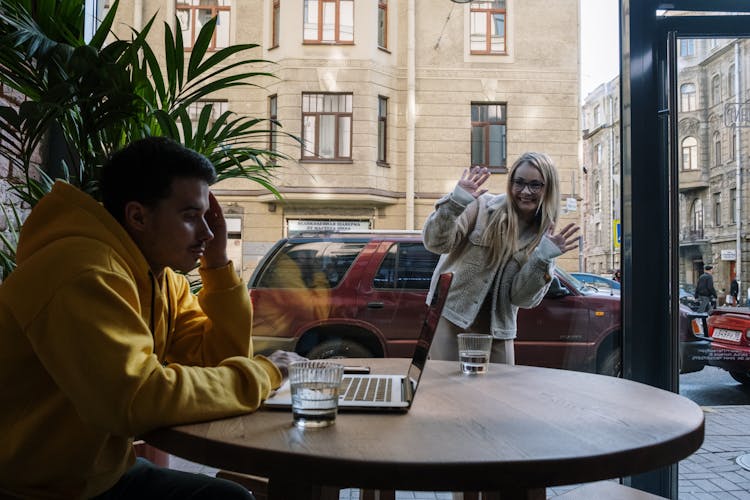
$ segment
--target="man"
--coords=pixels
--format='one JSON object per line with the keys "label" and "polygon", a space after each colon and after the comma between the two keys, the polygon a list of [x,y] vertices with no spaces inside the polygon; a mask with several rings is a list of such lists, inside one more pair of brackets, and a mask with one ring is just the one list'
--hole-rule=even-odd
{"label": "man", "polygon": [[[277,353],[269,358],[253,355],[251,336],[252,313],[248,295],[226,254],[226,225],[220,206],[208,188],[217,176],[208,159],[166,138],[149,138],[135,142],[113,155],[102,170],[101,187],[104,206],[73,186],[60,182],[36,205],[23,227],[17,250],[17,268],[0,287],[0,485],[0,496],[31,498],[212,498],[252,498],[249,492],[229,481],[160,468],[134,457],[133,437],[159,427],[236,415],[253,411],[282,380],[282,372],[296,355]],[[189,271],[199,259],[203,288],[197,296],[190,293],[188,281],[172,270]]]}
{"label": "man", "polygon": [[699,312],[710,312],[712,308],[712,302],[716,300],[717,296],[717,293],[714,287],[712,274],[713,266],[711,265],[704,265],[704,273],[699,277],[695,291],[695,296],[699,301]]}
{"label": "man", "polygon": [[732,305],[739,306],[739,299],[738,301],[739,293],[739,284],[736,277],[731,280],[730,287],[730,295],[732,298]]}

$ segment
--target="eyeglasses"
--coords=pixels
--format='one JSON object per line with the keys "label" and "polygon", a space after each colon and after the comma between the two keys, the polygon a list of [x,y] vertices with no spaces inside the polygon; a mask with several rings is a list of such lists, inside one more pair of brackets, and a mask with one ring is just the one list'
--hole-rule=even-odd
{"label": "eyeglasses", "polygon": [[543,182],[535,181],[528,182],[518,179],[513,179],[511,182],[513,191],[521,193],[525,189],[523,188],[528,188],[529,192],[535,194],[540,192],[545,185]]}

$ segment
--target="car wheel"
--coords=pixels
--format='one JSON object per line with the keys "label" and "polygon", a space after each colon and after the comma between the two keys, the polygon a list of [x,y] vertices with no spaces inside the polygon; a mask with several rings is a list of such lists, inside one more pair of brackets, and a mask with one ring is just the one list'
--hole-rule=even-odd
{"label": "car wheel", "polygon": [[617,377],[622,376],[622,351],[620,347],[618,347],[598,361],[597,366],[597,373],[599,374]]}
{"label": "car wheel", "polygon": [[746,372],[731,371],[729,373],[733,379],[742,384],[746,385],[750,385],[750,375]]}
{"label": "car wheel", "polygon": [[364,358],[370,358],[374,356],[368,349],[353,341],[344,339],[331,339],[323,342],[312,348],[306,355],[309,359],[323,359],[337,357]]}

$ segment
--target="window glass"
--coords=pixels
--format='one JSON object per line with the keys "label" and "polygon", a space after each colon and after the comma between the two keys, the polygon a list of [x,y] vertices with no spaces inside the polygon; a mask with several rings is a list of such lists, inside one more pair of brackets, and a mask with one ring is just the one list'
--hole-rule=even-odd
{"label": "window glass", "polygon": [[305,42],[332,43],[353,43],[354,21],[354,0],[304,0],[303,21],[303,34]]}
{"label": "window glass", "polygon": [[696,88],[695,84],[688,83],[680,86],[681,108],[682,111],[693,111],[696,107]]}
{"label": "window glass", "polygon": [[429,289],[431,278],[439,256],[426,250],[423,245],[416,243],[395,243],[389,250],[383,260],[373,281],[373,286],[380,289],[389,288],[412,290],[425,290]]}
{"label": "window glass", "polygon": [[387,0],[379,0],[378,7],[378,46],[382,48],[387,48]]}
{"label": "window glass", "polygon": [[175,16],[181,27],[184,47],[188,49],[192,47],[202,27],[213,18],[217,17],[216,30],[209,46],[210,51],[230,46],[230,0],[178,0],[175,5]]}
{"label": "window glass", "polygon": [[470,49],[472,53],[487,54],[502,54],[506,53],[505,25],[506,19],[505,1],[499,1],[487,2],[475,1],[471,3],[470,24]]}
{"label": "window glass", "polygon": [[352,95],[336,93],[304,93],[302,97],[303,129],[303,157],[331,160],[346,159],[351,159],[352,115]]}
{"label": "window glass", "polygon": [[497,169],[504,168],[507,162],[507,132],[505,119],[506,113],[506,105],[502,103],[473,103],[471,107],[472,125],[471,137],[472,165],[479,165]]}

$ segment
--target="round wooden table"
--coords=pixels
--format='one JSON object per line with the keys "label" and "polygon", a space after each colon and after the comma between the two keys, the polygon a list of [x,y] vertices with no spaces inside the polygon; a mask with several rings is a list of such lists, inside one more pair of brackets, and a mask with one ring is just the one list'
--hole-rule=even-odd
{"label": "round wooden table", "polygon": [[[144,438],[159,448],[192,461],[227,470],[268,477],[270,496],[299,498],[310,497],[319,485],[360,488],[438,491],[501,491],[504,496],[522,498],[544,498],[544,488],[632,475],[675,463],[696,451],[702,444],[704,433],[703,413],[695,403],[679,395],[627,380],[577,372],[533,367],[492,364],[487,375],[461,376],[456,362],[429,360],[411,410],[405,414],[340,412],[333,427],[317,430],[301,430],[292,426],[290,411],[266,410],[234,418],[156,430]],[[369,364],[375,373],[405,373],[409,360],[401,359],[346,360],[346,364]]]}

